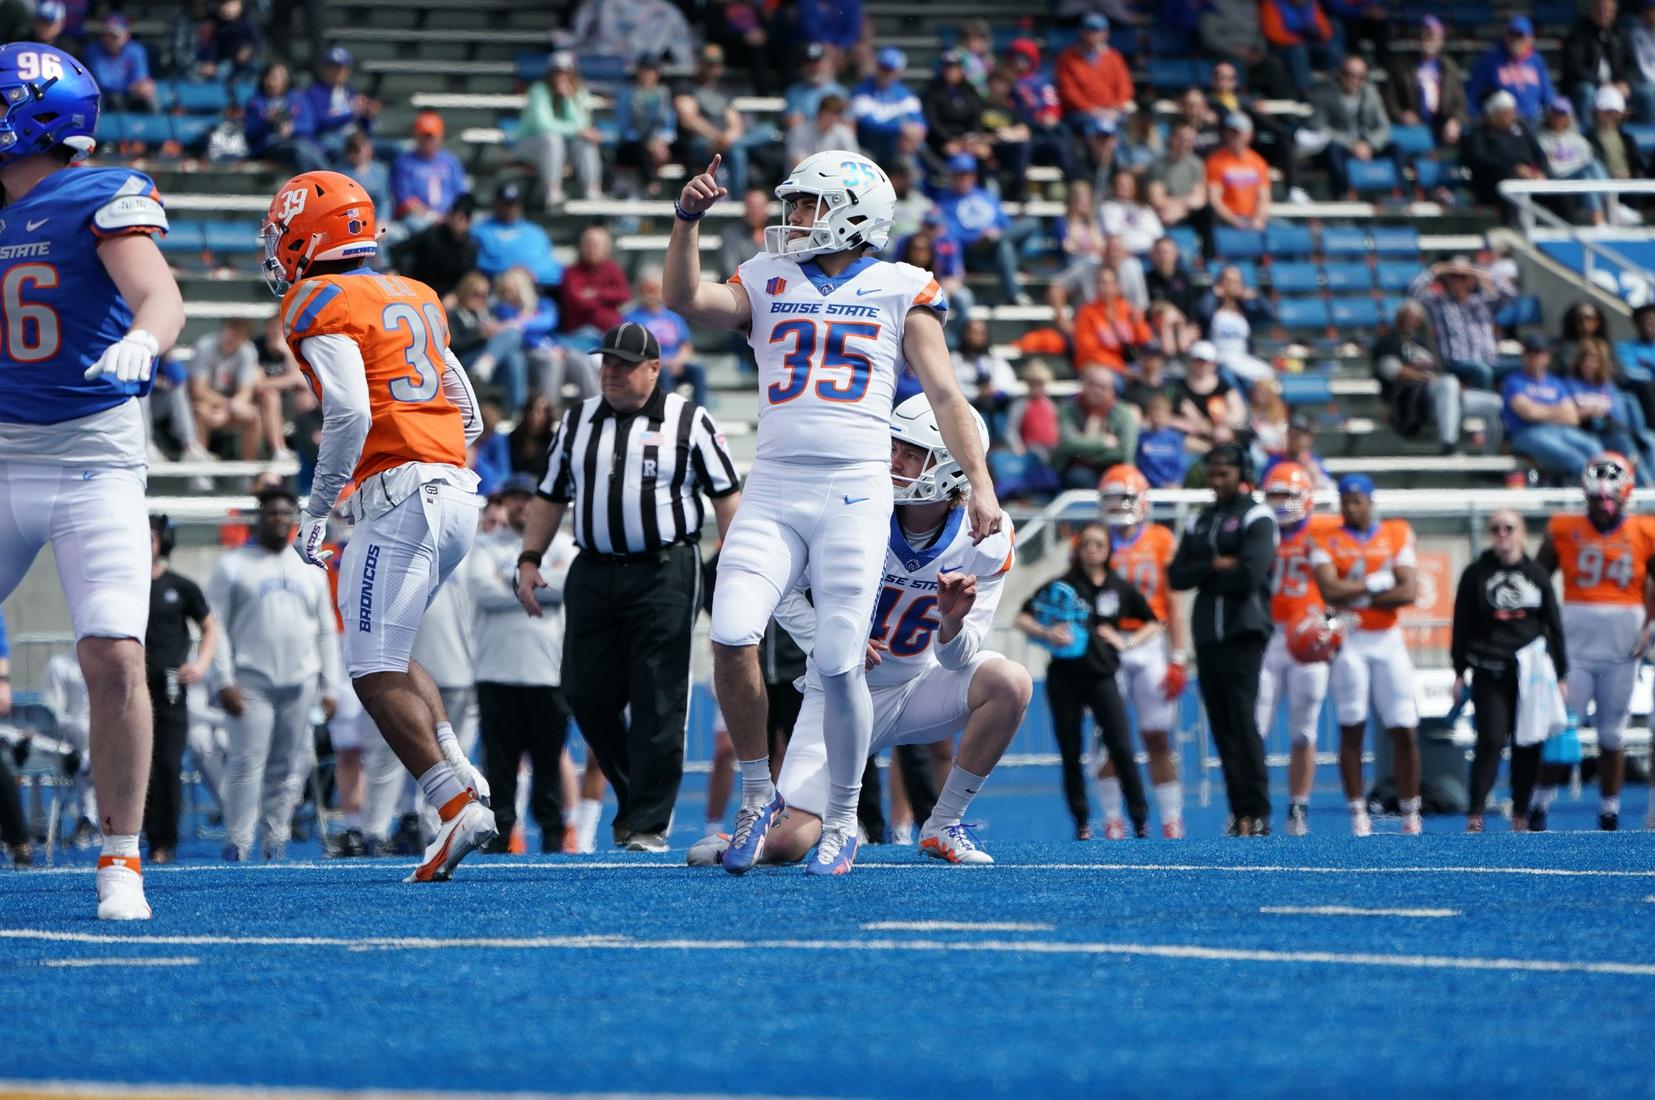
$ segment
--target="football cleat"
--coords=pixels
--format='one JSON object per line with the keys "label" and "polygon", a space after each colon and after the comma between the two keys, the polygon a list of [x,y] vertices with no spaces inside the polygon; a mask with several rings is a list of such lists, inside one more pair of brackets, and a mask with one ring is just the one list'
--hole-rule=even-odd
{"label": "football cleat", "polygon": [[629,852],[664,853],[670,849],[666,838],[663,834],[655,832],[634,832],[629,837],[624,849]]}
{"label": "football cleat", "polygon": [[338,858],[353,858],[364,857],[367,853],[366,841],[361,830],[352,828],[344,830],[335,846],[333,854]]}
{"label": "football cleat", "polygon": [[1173,840],[1182,840],[1187,836],[1182,818],[1178,818],[1164,822],[1162,826],[1162,835],[1164,839]]}
{"label": "football cleat", "polygon": [[744,873],[760,860],[768,831],[779,819],[785,808],[785,801],[777,791],[769,802],[756,806],[744,803],[739,809],[722,865],[727,872],[738,875]]}
{"label": "football cleat", "polygon": [[1296,837],[1309,835],[1307,807],[1299,803],[1290,803],[1286,820],[1286,835]]}
{"label": "football cleat", "polygon": [[467,792],[463,797],[465,801],[452,815],[442,822],[422,861],[403,881],[412,883],[449,881],[454,869],[464,857],[498,836],[493,814]]}
{"label": "football cleat", "polygon": [[1530,808],[1527,818],[1527,831],[1532,832],[1547,832],[1548,814],[1546,809],[1538,807]]}
{"label": "football cleat", "polygon": [[1250,818],[1250,827],[1247,835],[1254,837],[1265,837],[1271,835],[1271,827],[1269,819],[1265,817]]}
{"label": "football cleat", "polygon": [[97,915],[99,920],[147,920],[152,918],[152,911],[145,897],[140,861],[136,857],[106,856],[99,858],[96,876],[96,886],[99,902]]}
{"label": "football cleat", "polygon": [[1422,816],[1418,813],[1409,813],[1402,816],[1402,834],[1413,836],[1422,835],[1423,831]]}
{"label": "football cleat", "polygon": [[[827,876],[848,874],[852,871],[859,844],[858,838],[853,832],[837,828],[824,828],[815,854],[807,865],[805,874],[813,876]],[[728,869],[728,854],[725,862]]]}
{"label": "football cleat", "polygon": [[1125,822],[1119,818],[1115,818],[1106,822],[1103,834],[1106,840],[1125,840],[1128,834]]}
{"label": "football cleat", "polygon": [[1084,822],[1075,824],[1074,834],[1076,841],[1089,841],[1093,839],[1093,834],[1089,824]]}
{"label": "football cleat", "polygon": [[720,833],[704,837],[691,846],[687,854],[686,862],[689,867],[708,867],[721,865],[730,840],[730,834]]}
{"label": "football cleat", "polygon": [[963,823],[952,823],[933,830],[928,824],[920,833],[919,848],[928,856],[956,864],[990,864],[994,862],[991,856],[980,848],[970,827]]}
{"label": "football cleat", "polygon": [[1351,828],[1353,837],[1368,837],[1372,835],[1372,820],[1366,809],[1351,811]]}
{"label": "football cleat", "polygon": [[1618,831],[1618,826],[1619,814],[1616,812],[1601,812],[1598,816],[1598,828],[1602,831]]}

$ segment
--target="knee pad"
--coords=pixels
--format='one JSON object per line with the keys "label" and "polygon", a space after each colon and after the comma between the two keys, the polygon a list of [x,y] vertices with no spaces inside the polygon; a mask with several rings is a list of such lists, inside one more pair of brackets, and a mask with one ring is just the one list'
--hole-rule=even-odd
{"label": "knee pad", "polygon": [[1625,737],[1624,724],[1618,724],[1612,727],[1608,726],[1601,727],[1596,730],[1597,742],[1600,750],[1607,751],[1621,751],[1625,745]]}
{"label": "knee pad", "polygon": [[767,580],[749,573],[727,573],[721,569],[714,597],[711,619],[710,638],[716,644],[735,647],[755,646],[759,643],[781,596]]}
{"label": "knee pad", "polygon": [[862,671],[865,663],[868,628],[867,617],[855,615],[847,609],[818,609],[817,629],[812,656],[818,670],[824,677],[835,677]]}

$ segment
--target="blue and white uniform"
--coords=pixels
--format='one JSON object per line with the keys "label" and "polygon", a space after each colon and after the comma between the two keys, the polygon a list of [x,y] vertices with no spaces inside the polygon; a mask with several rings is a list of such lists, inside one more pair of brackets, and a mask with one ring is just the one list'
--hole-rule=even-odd
{"label": "blue and white uniform", "polygon": [[760,370],[756,461],[720,555],[712,640],[730,646],[756,645],[780,600],[804,580],[815,598],[817,661],[825,674],[843,674],[860,665],[875,600],[892,507],[890,420],[897,379],[906,366],[902,345],[908,313],[918,306],[946,317],[947,299],[929,271],[863,256],[831,278],[815,263],[762,254],[742,264],[730,282],[748,295],[752,320],[749,338]]}
{"label": "blue and white uniform", "polygon": [[[866,673],[874,708],[872,754],[901,744],[927,744],[960,733],[970,715],[969,688],[978,667],[1001,654],[982,649],[1015,557],[1014,534],[1008,521],[1000,532],[973,546],[964,508],[952,509],[935,542],[925,551],[911,548],[896,516],[890,518],[881,582],[868,640],[880,647],[882,662]],[[813,651],[814,614],[800,586],[778,608],[776,618],[811,658],[804,680],[804,698],[776,785],[789,808],[823,817],[830,791],[823,726],[825,700]],[[936,644],[938,574],[971,574],[977,577],[977,597],[960,633],[947,645]]]}
{"label": "blue and white uniform", "polygon": [[149,391],[149,381],[123,383],[106,374],[87,381],[85,371],[127,333],[134,317],[98,257],[100,242],[120,235],[165,233],[169,225],[151,179],[132,170],[65,168],[44,179],[19,200],[0,208],[0,384],[0,600],[16,587],[43,545],[52,542],[76,637],[144,638],[147,624],[150,557],[146,505],[146,436],[138,398]]}

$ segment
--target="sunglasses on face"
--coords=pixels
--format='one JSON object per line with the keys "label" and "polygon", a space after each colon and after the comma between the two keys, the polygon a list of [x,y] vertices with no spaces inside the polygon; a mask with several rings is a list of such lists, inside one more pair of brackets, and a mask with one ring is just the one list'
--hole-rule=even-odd
{"label": "sunglasses on face", "polygon": [[1508,524],[1498,524],[1489,526],[1488,530],[1491,535],[1501,535],[1514,533],[1516,529],[1514,525]]}

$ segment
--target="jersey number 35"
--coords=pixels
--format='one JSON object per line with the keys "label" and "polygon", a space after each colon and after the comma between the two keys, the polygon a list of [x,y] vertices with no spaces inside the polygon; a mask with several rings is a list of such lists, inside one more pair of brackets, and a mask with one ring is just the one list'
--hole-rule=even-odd
{"label": "jersey number 35", "polygon": [[825,322],[825,329],[814,320],[797,318],[778,323],[770,333],[769,344],[776,345],[791,339],[792,347],[784,353],[783,364],[788,373],[785,381],[771,384],[767,389],[768,402],[774,406],[790,402],[805,393],[812,372],[845,371],[844,378],[818,377],[814,392],[821,400],[848,403],[860,402],[866,394],[873,364],[866,354],[850,350],[845,346],[850,339],[877,340],[882,327],[876,322]]}

